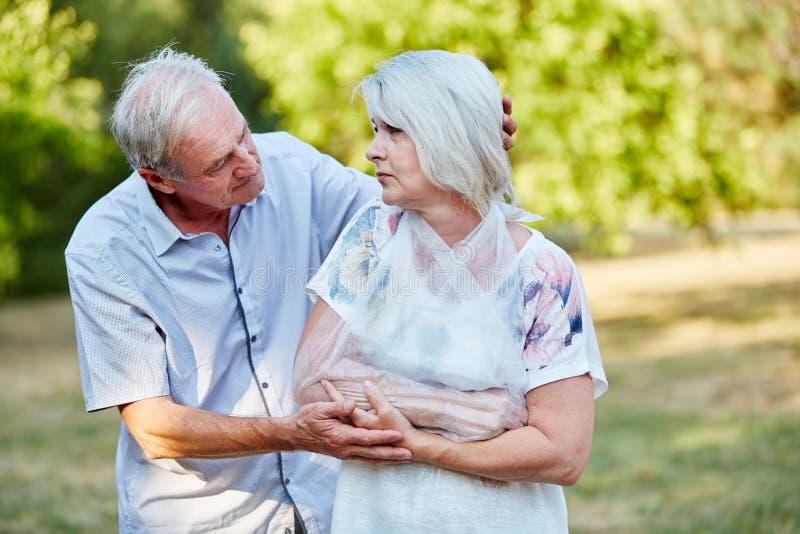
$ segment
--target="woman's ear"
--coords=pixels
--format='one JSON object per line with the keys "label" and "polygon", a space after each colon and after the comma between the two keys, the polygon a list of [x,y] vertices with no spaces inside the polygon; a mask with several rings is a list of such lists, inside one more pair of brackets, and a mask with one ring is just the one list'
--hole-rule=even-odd
{"label": "woman's ear", "polygon": [[148,185],[161,192],[167,194],[172,194],[176,191],[172,179],[163,177],[163,176],[153,169],[147,168],[139,168],[137,171],[141,178],[143,178],[148,184]]}

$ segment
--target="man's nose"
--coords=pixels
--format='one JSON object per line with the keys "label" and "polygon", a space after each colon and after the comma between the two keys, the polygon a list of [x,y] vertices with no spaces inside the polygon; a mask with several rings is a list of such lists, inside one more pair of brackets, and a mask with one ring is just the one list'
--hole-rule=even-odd
{"label": "man's nose", "polygon": [[241,178],[251,176],[258,173],[259,168],[259,164],[256,156],[248,151],[246,147],[240,146],[237,147],[235,156],[240,163],[234,172],[236,177]]}

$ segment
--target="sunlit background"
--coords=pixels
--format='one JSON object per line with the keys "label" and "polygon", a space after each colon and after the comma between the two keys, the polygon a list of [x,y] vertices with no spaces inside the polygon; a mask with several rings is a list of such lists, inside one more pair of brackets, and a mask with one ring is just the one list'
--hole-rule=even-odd
{"label": "sunlit background", "polygon": [[583,273],[611,384],[610,392],[599,401],[593,456],[582,480],[567,492],[573,532],[792,532],[800,530],[800,229],[800,4],[795,0],[296,0],[292,1],[88,0],[0,1],[0,532],[108,532],[117,526],[113,460],[119,418],[114,410],[88,415],[83,412],[62,249],[83,211],[131,172],[104,125],[129,63],[168,43],[206,59],[211,67],[225,73],[232,96],[255,132],[285,129],[351,166],[370,171],[363,154],[371,132],[361,104],[350,99],[354,87],[378,62],[405,50],[437,48],[470,53],[483,58],[514,103],[513,115],[520,126],[512,156],[517,191],[527,208],[547,218],[537,226],[574,254]]}

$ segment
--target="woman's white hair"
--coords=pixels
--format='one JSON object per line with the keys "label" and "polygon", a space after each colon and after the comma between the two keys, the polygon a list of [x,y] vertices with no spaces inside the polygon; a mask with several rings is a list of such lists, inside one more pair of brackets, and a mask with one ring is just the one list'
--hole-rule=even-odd
{"label": "woman's white hair", "polygon": [[110,122],[112,134],[133,168],[149,168],[174,179],[182,179],[180,167],[174,157],[175,151],[185,132],[194,122],[208,97],[208,84],[215,85],[224,90],[222,78],[202,60],[191,55],[165,47],[141,62],[131,64],[119,98],[115,104]]}
{"label": "woman's white hair", "polygon": [[436,50],[406,52],[378,65],[375,73],[366,77],[355,90],[363,95],[369,115],[406,132],[415,145],[422,170],[434,186],[458,192],[484,216],[493,200],[504,201],[506,196],[516,205],[516,197],[511,180],[511,167],[502,140],[502,123],[503,111],[500,91],[496,80],[483,62],[472,56]]}

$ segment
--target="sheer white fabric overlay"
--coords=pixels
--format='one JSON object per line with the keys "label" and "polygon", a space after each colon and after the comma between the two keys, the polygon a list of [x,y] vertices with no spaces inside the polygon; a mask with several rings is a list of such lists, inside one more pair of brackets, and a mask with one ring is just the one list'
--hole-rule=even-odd
{"label": "sheer white fabric overlay", "polygon": [[[373,381],[414,424],[457,441],[487,439],[527,423],[527,412],[524,405],[525,367],[522,354],[522,296],[517,275],[518,251],[506,228],[504,214],[496,203],[482,222],[452,250],[415,211],[402,212],[387,206],[380,206],[395,213],[378,215],[372,228],[351,226],[308,288],[311,295],[319,295],[331,306],[299,351],[295,364],[294,391],[299,403],[328,399],[318,382],[323,378],[330,380],[346,397],[354,399],[360,407],[369,408],[360,385],[366,380]],[[403,217],[390,227],[393,216]],[[391,246],[385,246],[391,236]]]}

